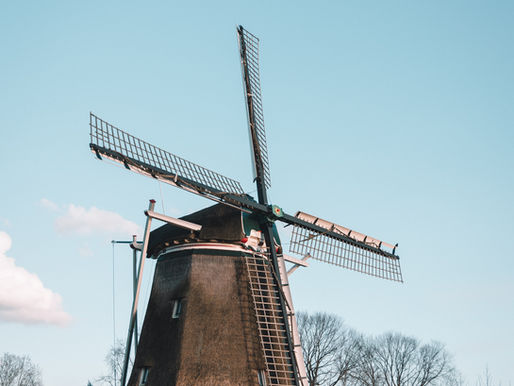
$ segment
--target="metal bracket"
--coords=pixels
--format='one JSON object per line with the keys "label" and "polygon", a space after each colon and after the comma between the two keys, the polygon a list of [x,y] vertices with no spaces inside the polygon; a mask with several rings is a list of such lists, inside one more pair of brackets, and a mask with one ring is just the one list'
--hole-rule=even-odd
{"label": "metal bracket", "polygon": [[290,268],[287,272],[287,276],[289,276],[297,269],[301,266],[306,267],[310,265],[305,261],[312,257],[310,254],[305,255],[302,259],[298,259],[284,254],[283,256],[284,260],[289,262],[294,263],[294,266]]}
{"label": "metal bracket", "polygon": [[203,228],[201,225],[190,222],[172,217],[157,213],[151,210],[148,210],[144,212],[148,217],[162,221],[182,228],[188,229],[192,231],[199,231]]}

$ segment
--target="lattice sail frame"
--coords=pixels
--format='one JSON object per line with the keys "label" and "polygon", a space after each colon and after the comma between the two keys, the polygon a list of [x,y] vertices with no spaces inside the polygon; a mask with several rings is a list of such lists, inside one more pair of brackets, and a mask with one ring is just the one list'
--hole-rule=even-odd
{"label": "lattice sail frame", "polygon": [[[309,229],[294,224],[289,248],[290,252],[297,253],[304,256],[308,255],[314,259],[373,276],[393,281],[403,282],[399,259],[394,253],[397,247],[341,226],[302,212],[297,212],[296,217],[304,221],[314,224],[330,231],[344,235],[360,243],[362,246],[331,237],[327,234],[315,232]],[[382,247],[390,248],[393,252],[381,251]]]}
{"label": "lattice sail frame", "polygon": [[295,376],[295,369],[298,365],[293,365],[296,359],[294,353],[290,351],[287,337],[288,333],[280,303],[280,293],[284,296],[278,282],[278,278],[270,261],[270,255],[256,254],[245,258],[248,277],[248,283],[254,308],[261,346],[266,366],[268,382],[271,385],[296,385]]}
{"label": "lattice sail frame", "polygon": [[95,152],[123,164],[129,169],[132,165],[139,173],[155,176],[155,172],[168,176],[167,182],[170,182],[170,176],[176,182],[191,184],[193,189],[204,187],[213,192],[225,193],[244,194],[244,191],[239,182],[191,162],[148,143],[127,133],[103,120],[90,112],[90,147]]}
{"label": "lattice sail frame", "polygon": [[[251,146],[254,159],[254,166],[258,175],[260,166],[262,169],[263,177],[266,188],[270,188],[271,182],[269,163],[263,112],[260,80],[259,61],[259,39],[239,25],[238,34],[244,85],[250,134]],[[248,71],[244,70],[246,66]]]}

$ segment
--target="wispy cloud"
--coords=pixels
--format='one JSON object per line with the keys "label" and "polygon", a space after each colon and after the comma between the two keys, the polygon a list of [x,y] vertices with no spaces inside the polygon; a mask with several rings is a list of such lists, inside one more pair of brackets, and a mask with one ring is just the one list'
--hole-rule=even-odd
{"label": "wispy cloud", "polygon": [[130,236],[136,234],[142,235],[142,229],[135,223],[124,218],[116,212],[100,209],[93,206],[88,208],[79,205],[71,204],[67,205],[63,210],[58,205],[47,199],[44,198],[40,200],[40,204],[44,207],[59,214],[55,221],[55,227],[58,232],[62,234],[76,234],[80,235],[101,234],[112,236],[119,235]]}
{"label": "wispy cloud", "polygon": [[62,303],[62,299],[60,295],[44,287],[42,282],[37,275],[29,272],[24,268],[17,266],[14,259],[6,256],[6,252],[10,249],[12,242],[10,237],[6,232],[0,231],[0,320],[14,322],[29,324],[52,324],[62,326],[68,324],[71,320],[71,316],[63,310]]}
{"label": "wispy cloud", "polygon": [[57,204],[45,198],[42,198],[40,201],[40,205],[43,207],[52,211],[57,211],[59,208]]}
{"label": "wispy cloud", "polygon": [[83,234],[101,233],[118,234],[126,234],[131,235],[141,233],[138,225],[131,221],[127,220],[117,213],[96,208],[94,206],[87,209],[81,206],[77,206],[73,204],[69,204],[65,213],[57,218],[55,224],[57,231],[64,234],[70,233]]}

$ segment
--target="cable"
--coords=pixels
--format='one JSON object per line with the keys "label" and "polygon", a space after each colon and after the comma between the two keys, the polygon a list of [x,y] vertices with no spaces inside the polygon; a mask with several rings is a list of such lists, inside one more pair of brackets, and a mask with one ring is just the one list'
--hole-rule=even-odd
{"label": "cable", "polygon": [[[112,242],[112,303],[113,311],[112,309],[113,321],[113,350],[117,349],[116,348],[116,329],[115,308],[115,261],[114,242]],[[116,384],[117,380],[116,367],[116,365],[113,366],[114,383]]]}
{"label": "cable", "polygon": [[164,206],[164,201],[163,197],[161,183],[159,179],[158,181],[159,187],[161,199],[161,203],[164,216],[165,215],[166,215],[165,209]]}

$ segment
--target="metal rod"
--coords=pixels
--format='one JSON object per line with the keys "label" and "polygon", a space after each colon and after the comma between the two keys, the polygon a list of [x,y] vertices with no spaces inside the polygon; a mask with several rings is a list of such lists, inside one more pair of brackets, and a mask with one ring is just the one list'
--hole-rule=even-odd
{"label": "metal rod", "polygon": [[[137,278],[137,285],[135,295],[133,301],[132,309],[125,348],[125,355],[122,375],[121,384],[122,386],[126,386],[126,379],[131,346],[135,319],[137,312],[138,299],[143,275],[142,275],[144,266],[150,233],[150,229],[152,218],[147,216],[146,224],[144,232],[143,245]],[[150,200],[148,211],[153,211],[155,204],[155,200]]]}
{"label": "metal rod", "polygon": [[146,215],[154,219],[155,219],[171,224],[175,225],[182,228],[188,229],[194,231],[199,231],[203,228],[202,227],[201,225],[190,222],[165,215],[151,211],[146,211]]}
{"label": "metal rod", "polygon": [[308,253],[305,257],[300,260],[298,259],[291,260],[290,256],[284,255],[284,260],[285,260],[289,262],[295,262],[293,263],[296,264],[287,271],[287,276],[291,275],[293,272],[301,266],[306,267],[310,265],[305,261],[311,257]]}
{"label": "metal rod", "polygon": [[[133,297],[134,299],[136,295],[137,277],[137,249],[133,247]],[[135,314],[134,329],[134,352],[136,352],[138,345],[138,325],[137,310]],[[136,244],[137,242],[137,236],[133,234],[133,241],[131,245],[131,246]]]}
{"label": "metal rod", "polygon": [[312,256],[308,255],[307,255],[302,258],[303,259],[298,259],[288,255],[284,254],[282,254],[283,260],[300,266],[307,267],[310,265],[305,261]]}

